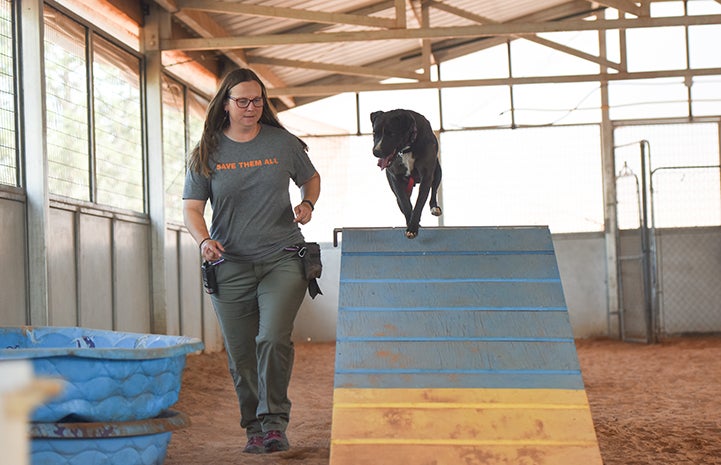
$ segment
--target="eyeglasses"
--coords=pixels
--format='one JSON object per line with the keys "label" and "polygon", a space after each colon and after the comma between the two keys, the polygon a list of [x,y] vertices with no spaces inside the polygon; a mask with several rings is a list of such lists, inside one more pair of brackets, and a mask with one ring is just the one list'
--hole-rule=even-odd
{"label": "eyeglasses", "polygon": [[252,101],[254,107],[258,108],[263,106],[263,97],[257,97],[253,99],[243,98],[235,98],[231,96],[228,96],[229,99],[234,101],[239,108],[243,109],[248,108]]}

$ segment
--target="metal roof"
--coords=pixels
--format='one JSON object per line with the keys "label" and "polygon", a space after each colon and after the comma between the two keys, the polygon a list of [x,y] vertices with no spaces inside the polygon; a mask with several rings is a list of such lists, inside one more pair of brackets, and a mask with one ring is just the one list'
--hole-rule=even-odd
{"label": "metal roof", "polygon": [[[541,41],[539,33],[566,30],[648,27],[664,19],[650,18],[650,1],[612,0],[598,1],[570,0],[254,0],[232,1],[190,0],[154,0],[157,4],[189,33],[185,36],[166,37],[161,42],[161,49],[168,51],[214,51],[237,65],[251,67],[264,79],[281,109],[321,97],[359,88],[366,90],[380,88],[392,77],[422,84],[431,82],[429,69],[435,64],[468,54],[521,36]],[[721,24],[718,15],[675,18],[674,25],[694,24],[702,18],[702,24]],[[609,61],[546,41],[544,44],[608,66]],[[615,24],[603,17],[606,8],[613,8],[621,12]],[[619,63],[615,71],[623,72],[624,63]]]}

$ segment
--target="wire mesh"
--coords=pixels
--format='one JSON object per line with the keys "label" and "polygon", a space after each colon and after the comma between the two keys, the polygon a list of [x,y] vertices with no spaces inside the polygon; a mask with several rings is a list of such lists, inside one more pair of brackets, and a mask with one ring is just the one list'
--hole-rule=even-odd
{"label": "wire mesh", "polygon": [[661,330],[664,335],[692,333],[708,333],[721,331],[721,288],[718,284],[721,271],[721,192],[719,178],[720,166],[695,166],[656,170],[652,177],[653,186],[654,218],[657,226],[665,226],[656,230],[659,269]]}
{"label": "wire mesh", "polygon": [[[626,231],[621,236],[621,247],[627,247],[631,231],[639,222],[633,218],[637,196],[630,174],[638,175],[640,168],[638,144],[631,141],[648,141],[649,158],[646,170],[650,170],[649,195],[646,203],[651,215],[652,239],[652,251],[655,255],[655,273],[652,291],[657,298],[653,303],[644,303],[654,310],[654,332],[660,337],[690,333],[721,333],[721,287],[718,283],[721,272],[721,170],[719,166],[719,124],[715,122],[641,125],[618,128],[615,132],[615,140],[624,147],[616,152],[616,172],[628,175],[619,179],[617,190],[619,228]],[[642,285],[632,270],[622,267],[620,279],[625,299],[628,288],[638,288]]]}
{"label": "wire mesh", "polygon": [[0,184],[17,185],[17,171],[15,110],[14,73],[14,62],[12,54],[13,46],[12,2],[8,0],[1,0],[0,5]]}

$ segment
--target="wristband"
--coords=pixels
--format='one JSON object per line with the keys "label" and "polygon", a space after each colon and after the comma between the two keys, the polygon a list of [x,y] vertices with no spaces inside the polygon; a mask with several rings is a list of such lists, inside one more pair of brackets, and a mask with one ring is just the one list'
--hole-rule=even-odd
{"label": "wristband", "polygon": [[311,211],[314,211],[314,206],[313,202],[307,199],[303,199],[301,203],[306,203],[311,207]]}
{"label": "wristband", "polygon": [[209,237],[207,237],[205,238],[201,241],[199,245],[199,249],[202,250],[202,245],[207,241],[212,239]]}

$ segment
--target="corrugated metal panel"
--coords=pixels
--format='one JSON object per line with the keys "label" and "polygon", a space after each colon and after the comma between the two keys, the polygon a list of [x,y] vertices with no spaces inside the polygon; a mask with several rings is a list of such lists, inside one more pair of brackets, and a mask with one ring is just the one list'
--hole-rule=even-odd
{"label": "corrugated metal panel", "polygon": [[[498,22],[505,22],[563,4],[567,0],[550,0],[542,1],[526,0],[508,1],[446,0],[441,3],[451,7]],[[234,35],[253,35],[284,32],[305,23],[301,21],[286,19],[244,15],[219,14],[215,13],[210,15],[219,24]],[[303,10],[325,12],[350,13],[369,7],[375,2],[338,0],[326,1],[314,1],[278,0],[268,1],[250,0],[242,3],[268,7],[289,8]],[[430,12],[430,22],[434,27],[443,26],[460,26],[474,24],[472,20],[431,7]],[[393,7],[382,9],[370,15],[375,17],[392,18],[396,15]],[[413,10],[407,8],[406,19],[409,27],[418,27],[417,17]],[[322,30],[329,32],[349,30],[342,26],[326,25]],[[420,13],[420,7],[414,2],[415,11]],[[390,2],[385,3],[392,6]]]}
{"label": "corrugated metal panel", "polygon": [[[240,35],[254,35],[285,32],[292,28],[301,26],[308,23],[297,20],[244,15],[212,14],[213,19],[226,29]],[[244,3],[267,7],[288,8],[311,11],[339,13],[350,13],[366,7],[374,2],[345,1],[341,0],[331,1],[304,1],[288,0],[260,1],[256,0],[243,2]],[[385,17],[392,17],[394,12],[392,9],[386,9],[384,14],[377,13],[372,16]],[[324,27],[326,31],[337,30],[333,27]]]}
{"label": "corrugated metal panel", "polygon": [[[445,2],[477,13],[499,22],[507,22],[519,18],[569,2],[562,0],[525,0],[503,1],[487,1],[475,2],[471,0],[456,1]],[[465,8],[459,5],[464,4]]]}

